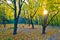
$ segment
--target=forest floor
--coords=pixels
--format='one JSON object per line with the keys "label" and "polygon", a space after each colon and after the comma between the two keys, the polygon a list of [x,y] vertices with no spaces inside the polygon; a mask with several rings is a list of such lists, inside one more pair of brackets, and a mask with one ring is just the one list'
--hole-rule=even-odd
{"label": "forest floor", "polygon": [[44,35],[42,35],[42,26],[38,25],[34,25],[35,27],[35,29],[33,29],[32,30],[31,25],[30,26],[28,25],[21,24],[23,25],[19,24],[18,25],[17,34],[15,35],[13,35],[13,24],[7,24],[5,29],[2,24],[1,26],[0,24],[0,40],[60,40],[60,28],[56,26],[47,26],[46,30],[46,34]]}

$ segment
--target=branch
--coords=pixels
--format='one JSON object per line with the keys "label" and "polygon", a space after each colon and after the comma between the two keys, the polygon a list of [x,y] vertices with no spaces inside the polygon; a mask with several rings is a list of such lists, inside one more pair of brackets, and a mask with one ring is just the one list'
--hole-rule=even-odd
{"label": "branch", "polygon": [[47,19],[48,19],[49,13],[54,12],[52,11],[57,11],[55,10],[51,11],[49,11],[47,15]]}
{"label": "branch", "polygon": [[47,25],[48,25],[53,18],[58,14],[59,10],[58,11],[54,16],[53,14],[53,16],[50,20]]}
{"label": "branch", "polygon": [[34,17],[37,11],[38,10],[36,10],[33,15],[32,18]]}
{"label": "branch", "polygon": [[24,3],[20,4],[20,0],[19,1],[18,5],[19,3],[19,9],[17,19],[19,18],[21,10],[23,4]]}
{"label": "branch", "polygon": [[4,3],[14,10],[14,8],[10,6],[10,5],[3,1],[2,2]]}

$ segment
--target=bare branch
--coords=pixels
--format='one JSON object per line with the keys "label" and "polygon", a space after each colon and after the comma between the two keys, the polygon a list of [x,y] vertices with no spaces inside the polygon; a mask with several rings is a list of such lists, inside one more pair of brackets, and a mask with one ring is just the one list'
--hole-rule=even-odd
{"label": "bare branch", "polygon": [[33,15],[32,18],[34,17],[37,11],[38,10],[36,10]]}
{"label": "bare branch", "polygon": [[59,11],[58,9],[58,12],[55,14],[53,16],[50,20],[47,25],[48,25],[53,18],[57,15]]}
{"label": "bare branch", "polygon": [[10,6],[10,5],[3,1],[2,2],[4,3],[14,10],[14,8]]}
{"label": "bare branch", "polygon": [[18,5],[19,3],[19,9],[17,18],[19,18],[21,10],[23,4],[24,3],[20,4],[20,0],[19,1]]}

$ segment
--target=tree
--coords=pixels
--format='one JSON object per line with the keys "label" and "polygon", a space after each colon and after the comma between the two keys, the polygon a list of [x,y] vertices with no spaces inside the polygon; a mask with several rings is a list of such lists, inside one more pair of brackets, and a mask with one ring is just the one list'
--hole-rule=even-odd
{"label": "tree", "polygon": [[[2,24],[4,25],[4,29],[6,26],[6,20],[7,20],[5,16],[5,11],[3,7],[1,5],[0,8],[0,18],[1,20],[0,21],[2,21]],[[3,11],[2,12],[2,10],[3,10]]]}
{"label": "tree", "polygon": [[[8,21],[13,19],[12,10],[10,9],[9,8],[6,4],[5,6],[5,2],[4,4],[1,0],[2,4],[0,6],[0,19],[2,20],[0,20],[4,26],[5,29],[6,25],[6,21],[7,23]],[[3,7],[3,5],[4,5],[4,6]]]}
{"label": "tree", "polygon": [[21,9],[24,2],[27,4],[28,4],[27,0],[18,0],[18,6],[19,6],[18,10],[19,9],[17,14],[17,7],[16,4],[17,6],[16,2],[17,2],[16,0],[14,0],[14,30],[13,34],[15,35],[17,32],[17,26],[20,14],[21,14]]}
{"label": "tree", "polygon": [[[21,13],[21,9],[24,2],[27,4],[28,4],[27,0],[2,0],[3,4],[4,3],[12,9],[13,9],[14,13],[14,29],[13,34],[14,36],[17,32],[17,28],[19,17]],[[11,5],[12,5],[12,6],[11,7]]]}
{"label": "tree", "polygon": [[[29,15],[25,17],[29,17],[25,19],[27,19],[29,23],[28,22],[29,26],[31,24],[32,25],[32,29],[34,29],[34,25],[33,20],[37,12],[38,7],[38,3],[34,0],[30,1],[31,0],[28,0],[29,4],[30,5],[23,5],[22,9],[27,11],[26,12],[25,14]],[[36,4],[36,5],[35,6],[35,4]],[[25,9],[25,7],[26,7],[26,8]]]}
{"label": "tree", "polygon": [[[57,5],[58,3],[57,3],[54,1],[53,4],[50,4],[50,3],[52,3],[52,1],[50,1],[50,3],[49,3],[50,5],[48,6],[48,4],[46,4],[48,9],[50,12],[48,12],[48,14],[44,16],[44,24],[43,24],[42,34],[45,34],[45,30],[46,30],[47,25],[51,22],[51,20],[53,20],[54,17],[59,13],[60,11],[59,11],[60,9],[58,8],[59,6]],[[47,22],[48,16],[50,13],[51,11],[54,12],[54,15],[51,17],[51,19]],[[48,1],[49,2],[49,1]],[[49,8],[48,7],[49,7]]]}

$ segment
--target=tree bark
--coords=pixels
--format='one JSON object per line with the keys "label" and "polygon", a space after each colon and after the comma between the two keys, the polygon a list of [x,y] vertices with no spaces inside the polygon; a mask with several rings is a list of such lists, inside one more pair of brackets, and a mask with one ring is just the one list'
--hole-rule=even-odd
{"label": "tree bark", "polygon": [[17,32],[17,22],[16,15],[17,17],[16,13],[17,15],[16,10],[17,12],[16,4],[16,0],[14,0],[14,29],[13,34],[14,36]]}
{"label": "tree bark", "polygon": [[6,19],[4,17],[2,18],[3,22],[4,28],[6,28]]}
{"label": "tree bark", "polygon": [[17,34],[17,22],[15,18],[14,26],[14,30],[13,35]]}
{"label": "tree bark", "polygon": [[34,29],[34,25],[32,19],[31,20],[32,29]]}
{"label": "tree bark", "polygon": [[42,30],[42,34],[45,34],[45,32],[47,25],[47,15],[44,15],[44,22]]}
{"label": "tree bark", "polygon": [[43,26],[42,34],[43,34],[47,33],[44,31],[46,30],[46,26]]}

